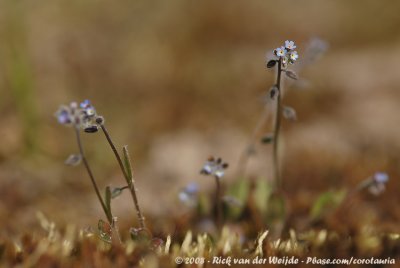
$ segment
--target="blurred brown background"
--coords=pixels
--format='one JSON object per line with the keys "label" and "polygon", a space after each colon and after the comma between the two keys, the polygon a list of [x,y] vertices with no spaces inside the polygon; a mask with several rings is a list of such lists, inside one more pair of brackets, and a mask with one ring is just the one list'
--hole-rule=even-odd
{"label": "blurred brown background", "polygon": [[[71,221],[83,227],[94,223],[102,214],[83,166],[71,168],[63,165],[65,158],[77,150],[72,129],[58,125],[53,115],[60,104],[90,99],[105,120],[118,147],[128,143],[133,158],[140,198],[145,214],[155,216],[178,214],[181,207],[176,197],[177,191],[189,181],[199,181],[203,192],[213,186],[212,181],[197,174],[209,154],[221,156],[231,164],[226,179],[227,184],[233,180],[238,159],[263,109],[262,98],[274,81],[274,72],[265,68],[265,55],[288,39],[296,41],[301,60],[306,45],[311,38],[318,37],[329,43],[329,50],[319,61],[298,73],[306,81],[302,87],[294,85],[285,97],[285,103],[297,109],[298,122],[285,122],[283,127],[284,143],[283,152],[285,186],[290,195],[311,201],[320,191],[354,185],[378,170],[387,171],[391,178],[387,192],[379,198],[366,197],[366,206],[373,211],[371,215],[384,223],[397,223],[400,217],[398,190],[400,135],[399,99],[400,41],[399,1],[119,1],[87,0],[25,1],[1,0],[0,5],[0,193],[0,214],[2,234],[36,225],[35,213],[40,210],[60,225]],[[116,162],[102,135],[85,135],[84,143],[90,162],[101,185],[121,185],[123,181]],[[268,178],[270,172],[270,147],[260,146],[249,167],[249,175]],[[121,221],[130,223],[135,214],[127,193],[113,204]]]}

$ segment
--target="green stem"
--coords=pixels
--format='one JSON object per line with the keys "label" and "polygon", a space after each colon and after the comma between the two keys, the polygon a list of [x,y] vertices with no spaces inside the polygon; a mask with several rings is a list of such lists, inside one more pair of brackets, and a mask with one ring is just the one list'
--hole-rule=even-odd
{"label": "green stem", "polygon": [[100,124],[100,126],[111,148],[116,158],[122,172],[129,185],[128,179],[128,176],[124,166],[121,158],[106,128],[104,125],[105,124]]}
{"label": "green stem", "polygon": [[280,58],[278,62],[278,69],[276,85],[278,89],[278,92],[275,117],[274,132],[273,156],[274,175],[276,187],[278,190],[282,187],[282,183],[280,175],[280,172],[278,150],[279,139],[281,123],[281,94],[282,96],[281,87],[281,83],[282,63],[282,59]]}
{"label": "green stem", "polygon": [[100,126],[116,158],[121,170],[128,185],[135,207],[138,217],[140,226],[142,229],[146,229],[145,220],[144,216],[141,212],[136,192],[136,189],[134,183],[133,178],[129,176],[124,166],[121,158],[104,124],[100,124]]}

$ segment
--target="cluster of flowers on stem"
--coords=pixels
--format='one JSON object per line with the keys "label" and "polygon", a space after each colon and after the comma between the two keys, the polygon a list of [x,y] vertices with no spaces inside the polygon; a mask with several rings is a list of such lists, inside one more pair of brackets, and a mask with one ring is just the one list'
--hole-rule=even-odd
{"label": "cluster of flowers on stem", "polygon": [[200,173],[204,175],[212,175],[220,179],[224,176],[225,172],[225,170],[228,166],[228,164],[223,162],[221,158],[217,158],[217,159],[213,157],[209,157],[208,159],[201,170]]}
{"label": "cluster of flowers on stem", "polygon": [[[127,146],[123,146],[123,159],[120,155],[113,142],[109,133],[104,124],[104,118],[98,115],[94,107],[88,99],[79,104],[76,102],[72,102],[68,105],[61,105],[55,114],[57,119],[60,124],[73,127],[75,129],[77,142],[79,150],[79,154],[72,155],[64,162],[68,165],[76,166],[81,162],[83,162],[94,188],[99,201],[100,202],[109,223],[120,242],[120,238],[116,224],[117,218],[113,216],[111,209],[111,200],[121,194],[124,189],[128,189],[131,193],[139,221],[140,226],[140,230],[144,230],[151,235],[151,232],[145,227],[144,218],[141,212],[139,205],[133,178],[131,165]],[[106,188],[104,198],[101,194],[97,183],[88,162],[85,157],[80,132],[81,129],[88,133],[94,133],[100,130],[102,131],[114,154],[120,167],[126,181],[126,185],[112,189],[108,185]],[[104,227],[104,223],[101,219],[99,222],[99,231],[105,237],[107,242],[111,241],[111,237],[107,237],[107,232],[103,232]]]}
{"label": "cluster of flowers on stem", "polygon": [[275,56],[279,57],[282,61],[283,68],[284,67],[286,67],[288,63],[290,64],[294,64],[294,62],[298,59],[299,55],[298,55],[297,51],[293,50],[296,48],[294,41],[292,41],[286,40],[284,46],[279,47],[273,50]]}
{"label": "cluster of flowers on stem", "polygon": [[383,172],[377,172],[372,175],[359,183],[360,184],[356,187],[356,191],[360,191],[364,189],[366,189],[372,194],[377,196],[381,194],[385,191],[386,187],[386,183],[387,184],[389,180],[389,176],[387,173]]}
{"label": "cluster of flowers on stem", "polygon": [[389,175],[383,172],[377,172],[371,177],[370,177],[368,181],[369,181],[368,190],[374,195],[378,195],[385,191],[386,187],[386,184],[389,180]]}
{"label": "cluster of flowers on stem", "polygon": [[79,129],[83,129],[87,132],[97,132],[97,126],[96,121],[103,118],[97,115],[96,110],[89,100],[85,100],[79,104],[79,106],[77,102],[72,102],[68,105],[61,105],[55,115],[57,119],[60,124],[68,126],[72,126]]}

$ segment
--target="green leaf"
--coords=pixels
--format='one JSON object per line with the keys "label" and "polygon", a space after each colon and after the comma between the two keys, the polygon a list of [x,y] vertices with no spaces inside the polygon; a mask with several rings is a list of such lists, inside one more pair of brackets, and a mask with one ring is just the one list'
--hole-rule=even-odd
{"label": "green leaf", "polygon": [[240,206],[228,206],[228,215],[234,219],[240,216],[247,202],[248,194],[249,194],[250,184],[248,180],[244,179],[240,179],[233,183],[227,191],[227,196],[233,197],[234,198],[242,204],[244,205]]}
{"label": "green leaf", "polygon": [[129,185],[131,184],[131,180],[133,177],[132,167],[131,165],[130,158],[129,154],[128,147],[126,144],[124,147],[123,145],[123,156],[125,169],[128,177],[127,179],[129,179],[128,183]]}
{"label": "green leaf", "polygon": [[310,217],[314,220],[322,218],[326,213],[331,211],[335,209],[341,204],[345,197],[348,191],[344,190],[330,190],[319,195],[319,196],[312,206],[310,213]]}
{"label": "green leaf", "polygon": [[124,187],[116,187],[111,190],[111,199],[113,199],[117,197],[122,194],[123,190],[130,188],[127,186]]}
{"label": "green leaf", "polygon": [[272,186],[271,184],[267,182],[265,178],[261,178],[256,181],[256,185],[254,195],[254,199],[256,206],[263,215],[267,212],[269,199],[272,192]]}

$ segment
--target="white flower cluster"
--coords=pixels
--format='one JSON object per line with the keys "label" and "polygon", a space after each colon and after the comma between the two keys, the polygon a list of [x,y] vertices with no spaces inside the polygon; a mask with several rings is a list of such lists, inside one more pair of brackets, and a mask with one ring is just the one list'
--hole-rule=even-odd
{"label": "white flower cluster", "polygon": [[72,102],[68,105],[61,105],[55,115],[59,123],[68,126],[74,126],[77,128],[81,128],[85,129],[94,125],[94,121],[97,116],[95,108],[91,105],[89,100],[85,100],[78,106],[77,102]]}
{"label": "white flower cluster", "polygon": [[294,41],[285,40],[285,45],[278,48],[274,49],[274,55],[282,59],[282,62],[284,66],[288,64],[286,63],[293,64],[297,60],[299,56],[297,52],[298,51],[293,50],[296,48]]}

